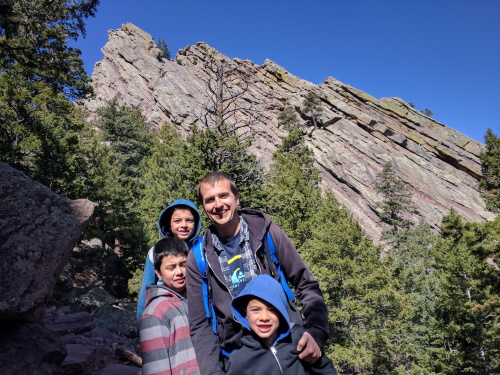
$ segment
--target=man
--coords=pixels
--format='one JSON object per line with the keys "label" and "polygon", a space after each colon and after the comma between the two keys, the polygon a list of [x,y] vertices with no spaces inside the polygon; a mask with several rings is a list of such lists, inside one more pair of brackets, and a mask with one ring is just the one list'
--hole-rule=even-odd
{"label": "man", "polygon": [[[241,325],[234,320],[230,304],[233,298],[258,274],[268,274],[278,279],[278,274],[275,270],[275,266],[263,252],[263,242],[267,231],[271,234],[280,265],[287,279],[295,288],[296,295],[302,306],[306,331],[298,342],[299,359],[312,363],[321,357],[321,348],[328,336],[328,324],[327,311],[319,285],[283,230],[275,224],[261,211],[250,209],[238,210],[239,200],[239,192],[233,180],[226,174],[219,172],[210,172],[201,181],[198,188],[198,196],[202,205],[212,224],[205,233],[204,247],[206,259],[211,301],[216,313],[217,331],[214,335],[211,323],[206,317],[202,293],[202,277],[192,252],[188,255],[187,270],[188,313],[191,335],[202,374],[224,374],[224,365],[230,352],[241,346],[240,340],[242,333]],[[293,323],[302,324],[302,318],[290,301],[290,318]]]}

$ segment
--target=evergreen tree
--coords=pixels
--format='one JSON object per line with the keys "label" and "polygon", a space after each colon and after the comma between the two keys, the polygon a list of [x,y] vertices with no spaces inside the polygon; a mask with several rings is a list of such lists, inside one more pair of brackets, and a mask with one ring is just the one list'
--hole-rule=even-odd
{"label": "evergreen tree", "polygon": [[429,117],[433,116],[434,113],[430,110],[430,109],[426,108],[420,112],[424,113],[423,114]]}
{"label": "evergreen tree", "polygon": [[397,350],[400,354],[398,360],[398,369],[400,373],[416,373],[429,374],[434,373],[436,358],[444,352],[440,342],[437,328],[437,309],[438,301],[437,296],[441,291],[440,279],[436,270],[436,260],[434,256],[434,248],[437,238],[426,223],[421,222],[414,228],[405,230],[405,235],[400,237],[399,242],[386,254],[385,261],[390,270],[399,291],[406,296],[407,306],[407,314],[406,319],[402,320],[397,330]]}
{"label": "evergreen tree", "polygon": [[162,51],[162,55],[161,58],[171,59],[171,55],[166,42],[163,39],[159,38],[158,37],[157,47]]}
{"label": "evergreen tree", "polygon": [[[38,94],[40,87],[47,87],[55,95],[62,94],[71,99],[81,98],[89,92],[88,79],[80,57],[80,51],[67,46],[67,40],[77,40],[80,34],[85,36],[84,20],[90,16],[94,16],[99,0],[77,0],[69,2],[62,0],[4,0],[1,5],[0,28],[0,71],[2,76],[15,77],[24,82],[31,90],[29,96],[22,99],[27,100]],[[17,86],[11,86],[14,91]]]}
{"label": "evergreen tree", "polygon": [[278,116],[278,127],[282,127],[286,130],[289,131],[296,127],[296,126],[300,124],[295,111],[293,107],[291,106],[287,106],[280,113]]}
{"label": "evergreen tree", "polygon": [[443,218],[441,238],[435,249],[436,266],[442,287],[442,292],[438,295],[439,303],[437,310],[438,327],[441,340],[440,345],[447,350],[438,357],[436,365],[442,374],[466,373],[471,374],[497,374],[500,370],[500,298],[498,265],[494,262],[498,259],[500,234],[500,219],[490,223],[463,223],[460,216],[453,212]]}
{"label": "evergreen tree", "polygon": [[151,153],[144,161],[141,166],[141,183],[140,200],[138,205],[140,220],[144,223],[147,234],[147,244],[148,248],[159,240],[157,221],[159,215],[162,210],[175,200],[180,199],[188,199],[196,203],[196,183],[193,178],[190,167],[186,161],[187,145],[175,131],[172,125],[165,124],[155,138]]}
{"label": "evergreen tree", "polygon": [[315,213],[308,222],[312,232],[300,250],[301,254],[320,284],[329,313],[330,336],[325,350],[341,374],[393,374],[399,353],[395,350],[394,332],[404,318],[406,310],[404,296],[395,289],[389,271],[380,260],[380,247],[374,246],[348,211],[337,200],[332,192],[328,192],[320,202]]}
{"label": "evergreen tree", "polygon": [[115,244],[115,240],[119,237],[119,231],[128,220],[128,214],[127,203],[132,200],[131,190],[128,184],[131,181],[122,174],[122,169],[117,160],[113,156],[112,150],[106,145],[100,142],[97,138],[93,138],[86,152],[88,161],[87,165],[86,198],[97,203],[88,227],[85,233],[85,238],[100,238],[103,250],[106,246],[114,248]]}
{"label": "evergreen tree", "polygon": [[139,174],[139,166],[143,158],[149,155],[153,142],[153,134],[149,129],[149,125],[141,114],[136,110],[126,106],[119,104],[119,97],[115,96],[106,106],[102,107],[98,110],[99,118],[95,125],[102,131],[99,135],[103,142],[109,143],[117,162],[122,166],[122,172],[127,176],[133,178],[137,178]]}
{"label": "evergreen tree", "polygon": [[92,131],[87,136],[90,140],[83,138],[82,142],[90,144],[87,151],[88,169],[88,176],[86,184],[86,197],[100,205],[94,212],[93,220],[86,233],[86,237],[95,237],[100,238],[103,244],[120,252],[129,270],[134,271],[139,263],[143,262],[144,252],[147,245],[144,223],[140,219],[140,212],[137,205],[140,197],[140,176],[139,171],[142,160],[150,154],[153,143],[153,133],[148,130],[148,125],[139,112],[119,104],[119,98],[116,97],[98,111],[98,116],[93,125],[99,129],[96,133]]}
{"label": "evergreen tree", "polygon": [[267,196],[266,210],[273,218],[285,231],[292,240],[296,246],[300,246],[309,236],[311,228],[307,221],[316,212],[321,193],[319,186],[319,172],[314,166],[314,159],[311,151],[307,146],[298,121],[292,117],[287,121],[292,127],[288,136],[284,138],[281,144],[273,155],[273,161],[265,185],[265,196]]}
{"label": "evergreen tree", "polygon": [[397,176],[392,163],[388,162],[383,167],[382,171],[377,175],[374,183],[375,191],[382,195],[383,201],[375,205],[379,210],[379,216],[383,222],[389,225],[390,229],[384,231],[382,239],[394,244],[403,239],[402,237],[411,226],[411,222],[406,217],[407,214],[414,212],[415,206],[412,202],[412,198],[411,194],[407,189],[404,184]]}
{"label": "evergreen tree", "polygon": [[83,0],[68,2],[61,0],[6,0],[0,4],[0,159],[50,187],[58,193],[73,197],[79,196],[84,168],[79,150],[77,135],[84,125],[73,117],[75,106],[68,101],[85,97],[91,91],[88,78],[83,67],[83,63],[79,57],[80,51],[68,47],[67,41],[85,33],[84,20],[94,14],[98,0]]}
{"label": "evergreen tree", "polygon": [[322,112],[322,108],[320,105],[320,99],[316,94],[312,92],[308,92],[306,96],[303,101],[304,111],[306,113],[310,113],[314,128],[321,127],[322,124],[319,118],[319,114]]}
{"label": "evergreen tree", "polygon": [[493,212],[500,213],[500,140],[489,127],[485,135],[486,150],[480,154],[481,163],[483,178],[479,184],[482,196],[486,203],[486,207]]}

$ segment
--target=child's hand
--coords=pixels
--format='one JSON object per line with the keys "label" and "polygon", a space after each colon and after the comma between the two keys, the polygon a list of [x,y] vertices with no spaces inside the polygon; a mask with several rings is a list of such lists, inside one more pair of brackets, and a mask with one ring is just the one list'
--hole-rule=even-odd
{"label": "child's hand", "polygon": [[306,361],[304,362],[312,363],[316,362],[320,358],[322,354],[320,348],[312,336],[308,332],[304,332],[304,333],[298,343],[297,349],[299,352],[299,359]]}

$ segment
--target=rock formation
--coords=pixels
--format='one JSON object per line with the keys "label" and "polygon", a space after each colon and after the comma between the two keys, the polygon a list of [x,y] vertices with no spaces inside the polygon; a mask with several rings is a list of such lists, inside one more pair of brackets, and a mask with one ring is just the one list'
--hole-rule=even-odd
{"label": "rock formation", "polygon": [[41,323],[46,303],[50,300],[56,282],[63,267],[69,259],[72,251],[93,212],[94,204],[86,200],[77,200],[73,201],[55,194],[48,188],[27,178],[24,174],[0,162],[0,244],[2,259],[0,270],[0,322],[2,334],[0,340],[0,367],[4,373],[28,373],[51,374],[54,366],[62,362],[67,353],[58,335],[53,333]]}
{"label": "rock formation", "polygon": [[54,193],[47,187],[29,179],[23,173],[0,162],[0,190],[1,220],[0,231],[2,259],[0,271],[0,319],[4,320],[8,319],[40,321],[39,309],[51,298],[54,287],[62,269],[69,259],[73,249],[94,210],[94,203],[84,199],[71,201]]}
{"label": "rock formation", "polygon": [[[308,92],[314,92],[321,100],[321,127],[305,126],[307,142],[313,151],[317,167],[321,172],[324,188],[331,188],[340,201],[347,206],[369,235],[378,240],[383,227],[374,210],[375,203],[382,199],[373,190],[373,181],[386,162],[392,162],[398,175],[410,190],[418,207],[414,220],[422,219],[435,229],[439,227],[442,216],[452,208],[469,221],[491,220],[494,215],[486,210],[477,186],[481,174],[479,156],[483,145],[419,112],[397,97],[377,99],[329,76],[322,84],[316,85],[296,77],[272,61],[266,60],[263,65],[257,65],[248,60],[230,59],[202,42],[179,51],[175,60],[164,59],[149,34],[129,23],[118,30],[110,30],[108,43],[103,47],[104,59],[96,64],[92,77],[96,96],[86,104],[92,113],[119,93],[123,101],[139,109],[156,129],[166,122],[173,123],[181,133],[188,134],[191,124],[200,124],[198,118],[203,104],[207,101],[208,61],[210,55],[225,59],[231,67],[237,67],[240,72],[248,73],[250,87],[240,101],[250,103],[259,115],[259,122],[247,126],[258,135],[250,151],[256,154],[264,166],[268,166],[273,152],[287,132],[278,127],[277,116],[287,106],[291,106],[305,123],[309,118],[303,111],[302,101]],[[237,117],[244,122],[250,114],[239,110]]]}
{"label": "rock formation", "polygon": [[[83,199],[73,201],[53,193],[49,188],[26,177],[23,173],[0,162],[0,246],[2,258],[0,269],[0,367],[2,374],[72,374],[85,375],[140,374],[140,358],[135,355],[136,316],[135,304],[115,299],[99,286],[99,281],[85,275],[79,258],[68,264],[68,262],[83,231],[94,210],[94,203]],[[52,300],[54,288],[64,267],[66,272],[64,280],[75,286],[75,278],[84,277],[88,283],[81,281],[79,291],[67,288],[64,294],[65,301],[73,304],[78,310],[69,306],[58,308],[47,306]],[[113,278],[127,285],[125,280],[113,276],[120,272],[112,271],[115,266],[111,256],[86,263],[89,275],[98,263],[110,275],[101,283],[114,291],[118,291],[116,284],[105,281]],[[128,354],[125,359],[123,353]]]}

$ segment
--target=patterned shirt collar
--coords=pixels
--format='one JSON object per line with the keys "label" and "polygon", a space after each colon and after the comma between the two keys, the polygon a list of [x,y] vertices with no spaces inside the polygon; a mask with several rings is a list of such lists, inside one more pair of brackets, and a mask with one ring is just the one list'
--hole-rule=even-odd
{"label": "patterned shirt collar", "polygon": [[[250,236],[249,233],[248,225],[244,218],[241,216],[239,216],[240,224],[241,224],[240,229],[240,244],[245,241],[249,241]],[[216,250],[220,252],[223,248],[220,240],[216,233],[212,232],[211,231],[211,236],[213,245]]]}

